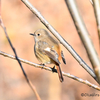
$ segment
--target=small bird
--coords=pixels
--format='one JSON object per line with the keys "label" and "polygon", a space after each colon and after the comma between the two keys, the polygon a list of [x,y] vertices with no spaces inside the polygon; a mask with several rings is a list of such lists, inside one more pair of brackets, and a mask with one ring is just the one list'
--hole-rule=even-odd
{"label": "small bird", "polygon": [[35,40],[34,51],[35,55],[37,58],[43,65],[48,64],[54,64],[54,69],[56,65],[57,72],[60,80],[62,83],[63,81],[63,77],[62,72],[60,67],[60,63],[61,57],[63,61],[66,65],[66,63],[62,50],[61,52],[60,44],[56,39],[52,37],[50,33],[44,29],[38,29],[38,30],[33,33],[35,34],[31,33],[29,34],[32,35],[33,35]]}

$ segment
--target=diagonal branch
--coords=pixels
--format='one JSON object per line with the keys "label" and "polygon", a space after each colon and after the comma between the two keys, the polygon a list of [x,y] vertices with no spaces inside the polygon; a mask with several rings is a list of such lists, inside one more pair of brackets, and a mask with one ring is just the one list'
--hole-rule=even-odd
{"label": "diagonal branch", "polygon": [[100,63],[99,58],[96,51],[95,50],[95,49],[89,36],[89,34],[81,17],[76,4],[75,0],[65,0],[65,1],[70,13],[73,20],[78,33],[82,41],[82,43],[83,43],[88,55],[88,57],[93,67],[95,74],[96,74],[98,83],[100,84]]}
{"label": "diagonal branch", "polygon": [[[15,48],[13,46],[8,36],[6,29],[6,27],[4,26],[2,19],[0,18],[0,24],[4,31],[5,32],[6,37],[15,55],[15,58],[17,60],[22,70],[23,73],[25,77],[26,80],[32,90],[35,94],[37,98],[37,100],[41,100],[34,86],[33,85],[30,80],[28,78],[19,59],[19,60]],[[1,17],[1,16],[0,16]]]}
{"label": "diagonal branch", "polygon": [[28,0],[21,0],[32,12],[33,13],[38,17],[38,18],[48,29],[60,42],[71,54],[78,62],[93,78],[97,81],[97,80],[96,76],[94,72],[83,60],[76,52],[71,46],[71,45],[68,44],[66,40],[64,40],[61,36],[48,22],[40,13]]}
{"label": "diagonal branch", "polygon": [[99,40],[99,46],[100,44],[100,0],[92,0],[92,2],[94,10],[96,20],[98,32]]}
{"label": "diagonal branch", "polygon": [[[88,86],[100,91],[100,87],[98,87],[98,86],[93,84],[86,80],[84,80],[80,78],[70,74],[71,73],[68,73],[62,72],[63,76],[66,76],[79,82],[84,84],[88,85]],[[49,67],[48,67],[34,63],[27,60],[21,59],[23,58],[18,58],[20,61],[29,65],[33,66],[37,68],[41,68],[52,72],[52,69]],[[9,54],[5,53],[1,51],[0,50],[0,55],[2,55],[2,56],[10,58],[15,60],[17,59],[13,56]]]}
{"label": "diagonal branch", "polygon": [[93,1],[91,0],[90,1],[93,6]]}

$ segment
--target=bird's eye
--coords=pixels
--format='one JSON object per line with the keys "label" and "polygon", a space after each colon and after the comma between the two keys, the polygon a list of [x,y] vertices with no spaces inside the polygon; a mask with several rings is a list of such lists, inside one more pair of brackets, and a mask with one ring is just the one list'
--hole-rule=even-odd
{"label": "bird's eye", "polygon": [[36,34],[39,36],[40,36],[40,34]]}

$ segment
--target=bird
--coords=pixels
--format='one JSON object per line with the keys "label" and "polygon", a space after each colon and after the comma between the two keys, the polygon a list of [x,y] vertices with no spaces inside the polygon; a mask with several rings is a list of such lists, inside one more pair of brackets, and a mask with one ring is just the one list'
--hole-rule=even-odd
{"label": "bird", "polygon": [[53,69],[54,68],[56,67],[60,82],[63,82],[64,78],[63,80],[63,77],[60,65],[61,63],[60,64],[61,57],[63,61],[66,65],[66,61],[64,57],[63,52],[61,49],[60,42],[51,35],[47,30],[43,29],[39,29],[34,32],[35,33],[30,33],[30,36],[31,34],[34,38],[35,42],[34,48],[34,52],[36,57],[41,63],[41,64],[45,65],[49,64],[53,64],[54,65]]}

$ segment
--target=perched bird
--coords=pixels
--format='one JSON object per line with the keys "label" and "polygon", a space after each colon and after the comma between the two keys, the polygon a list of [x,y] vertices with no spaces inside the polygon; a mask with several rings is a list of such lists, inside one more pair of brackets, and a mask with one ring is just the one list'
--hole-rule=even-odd
{"label": "perched bird", "polygon": [[37,58],[41,63],[45,65],[46,64],[54,64],[55,68],[56,67],[59,78],[62,83],[63,79],[63,78],[60,66],[60,61],[62,56],[62,58],[64,63],[66,64],[66,63],[62,50],[61,52],[60,44],[56,39],[52,37],[50,33],[44,29],[38,29],[38,30],[33,33],[35,34],[31,33],[29,34],[32,35],[33,35],[35,40],[34,51],[35,54]]}

